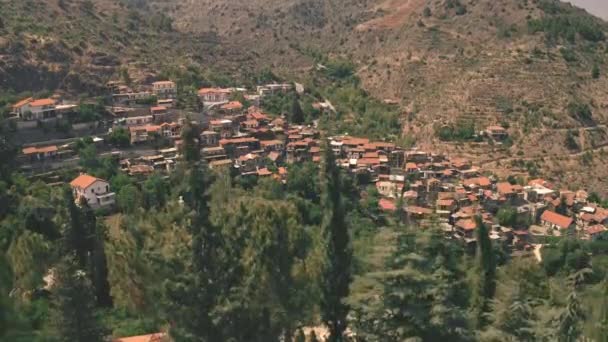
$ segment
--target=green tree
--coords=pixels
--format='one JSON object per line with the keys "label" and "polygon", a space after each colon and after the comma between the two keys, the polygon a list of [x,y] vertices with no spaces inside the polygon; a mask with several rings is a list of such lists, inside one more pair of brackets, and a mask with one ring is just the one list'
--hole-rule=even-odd
{"label": "green tree", "polygon": [[[64,194],[64,199],[68,212],[68,220],[64,229],[63,248],[62,255],[73,255],[75,261],[80,268],[85,269],[88,264],[88,254],[91,249],[91,239],[92,233],[88,231],[89,225],[85,224],[81,210],[76,204],[71,189],[65,187]],[[85,203],[86,199],[81,199],[81,204]]]}
{"label": "green tree", "polygon": [[167,195],[169,192],[169,187],[166,181],[159,174],[155,174],[150,177],[144,182],[143,189],[144,201],[146,208],[162,208],[165,204],[167,200]]}
{"label": "green tree", "polygon": [[600,285],[602,286],[603,290],[602,302],[600,308],[600,312],[598,321],[594,330],[594,336],[597,342],[608,342],[608,275]]}
{"label": "green tree", "polygon": [[508,227],[513,227],[517,222],[517,212],[515,208],[509,206],[505,206],[505,207],[500,208],[497,214],[497,217],[500,225]]}
{"label": "green tree", "polygon": [[188,121],[184,126],[182,130],[183,152],[183,157],[185,162],[190,163],[198,163],[200,160],[200,152],[199,139],[200,129],[195,125]]}
{"label": "green tree", "polygon": [[52,292],[52,309],[50,317],[52,323],[54,334],[60,341],[82,341],[101,342],[105,341],[106,335],[106,331],[101,322],[96,318],[95,307],[95,298],[89,278],[73,258],[67,257],[61,260],[54,273],[55,277],[55,283]]}
{"label": "green tree", "polygon": [[598,65],[596,64],[595,64],[592,69],[592,78],[594,79],[598,79],[600,76],[600,69]]}
{"label": "green tree", "polygon": [[117,204],[122,211],[127,214],[132,214],[141,208],[142,202],[142,196],[140,190],[134,185],[130,184],[121,188],[117,195]]}
{"label": "green tree", "polygon": [[472,290],[471,303],[472,318],[474,326],[481,330],[487,323],[486,314],[490,309],[489,305],[494,296],[496,285],[496,266],[494,253],[487,226],[483,222],[481,217],[476,217],[477,227],[477,248]]}
{"label": "green tree", "polygon": [[305,119],[305,115],[301,107],[298,97],[297,96],[293,98],[293,100],[291,110],[291,123],[296,124],[300,124],[304,123]]}
{"label": "green tree", "polygon": [[111,134],[109,135],[108,142],[113,145],[119,147],[126,147],[130,146],[130,135],[128,131],[126,129],[122,128],[118,128],[114,130],[113,130]]}
{"label": "green tree", "polygon": [[574,342],[578,340],[582,333],[582,322],[584,321],[585,315],[579,299],[579,290],[587,274],[592,272],[590,269],[586,268],[576,272],[569,277],[568,281],[572,291],[568,295],[566,307],[559,317],[558,326],[558,341],[563,342]]}
{"label": "green tree", "polygon": [[324,211],[323,219],[321,228],[325,239],[325,264],[321,284],[321,317],[329,330],[328,342],[343,341],[343,334],[347,325],[346,318],[350,308],[343,300],[348,296],[351,279],[352,249],[350,245],[348,228],[345,219],[345,211],[342,190],[343,183],[341,171],[338,167],[332,150],[326,141],[324,150],[322,176],[323,181],[322,200],[322,207]]}

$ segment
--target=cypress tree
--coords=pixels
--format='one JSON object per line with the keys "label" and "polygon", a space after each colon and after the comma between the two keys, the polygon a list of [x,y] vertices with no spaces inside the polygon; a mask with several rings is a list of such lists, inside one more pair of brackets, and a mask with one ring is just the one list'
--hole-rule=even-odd
{"label": "cypress tree", "polygon": [[342,301],[348,296],[351,277],[352,250],[350,245],[348,228],[345,219],[345,212],[342,194],[342,180],[340,170],[336,164],[335,158],[329,145],[326,141],[324,148],[324,159],[322,173],[323,186],[322,197],[322,207],[324,211],[321,229],[325,240],[325,263],[321,283],[321,317],[329,330],[328,342],[343,341],[343,334],[347,325],[346,319],[350,307]]}
{"label": "cypress tree", "polygon": [[291,111],[291,122],[294,124],[300,124],[304,123],[305,119],[305,115],[302,109],[298,98],[294,97],[292,104]]}
{"label": "cypress tree", "polygon": [[[88,241],[90,237],[88,232],[86,230],[87,227],[84,223],[81,210],[76,204],[71,189],[67,188],[64,191],[64,198],[68,212],[69,219],[64,232],[63,249],[62,254],[65,255],[74,253],[75,260],[80,268],[85,268],[88,260],[89,243]],[[86,200],[82,199],[85,204]]]}
{"label": "cypress tree", "polygon": [[486,314],[490,308],[490,303],[494,296],[496,285],[496,266],[494,258],[494,254],[487,226],[482,221],[481,217],[476,217],[477,227],[477,247],[475,269],[475,280],[473,285],[472,302],[471,306],[473,323],[477,329],[483,328],[487,323]]}
{"label": "cypress tree", "polygon": [[75,341],[100,342],[105,341],[106,330],[95,316],[95,298],[92,286],[89,279],[84,271],[78,267],[77,262],[71,257],[65,257],[59,264],[54,272],[55,278],[55,282],[52,295],[51,320],[55,335],[61,341]]}
{"label": "cypress tree", "polygon": [[186,167],[188,189],[184,195],[185,202],[192,211],[191,221],[189,227],[189,231],[192,236],[192,265],[189,273],[165,285],[165,294],[167,298],[167,314],[172,323],[171,335],[177,340],[186,340],[212,342],[224,340],[220,326],[221,322],[214,317],[214,311],[222,295],[222,291],[229,291],[223,284],[224,269],[221,260],[222,248],[220,232],[209,220],[209,200],[208,191],[211,181],[207,174],[202,171],[207,168],[200,160],[200,155],[198,143],[198,129],[189,123],[182,132],[183,150]]}

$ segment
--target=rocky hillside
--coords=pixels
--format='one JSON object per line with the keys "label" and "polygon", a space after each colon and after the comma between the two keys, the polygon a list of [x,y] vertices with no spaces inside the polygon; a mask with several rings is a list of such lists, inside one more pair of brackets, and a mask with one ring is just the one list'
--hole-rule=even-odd
{"label": "rocky hillside", "polygon": [[[0,87],[18,90],[61,87],[78,93],[97,87],[106,79],[125,69],[134,77],[148,79],[168,65],[184,68],[191,65],[219,70],[237,79],[246,79],[253,71],[269,68],[276,74],[309,82],[318,57],[347,59],[353,62],[363,87],[377,98],[397,101],[403,113],[403,133],[415,138],[420,146],[467,155],[485,165],[500,168],[513,163],[527,165],[525,169],[549,170],[551,165],[572,165],[572,173],[566,172],[555,181],[574,182],[582,170],[594,170],[586,182],[601,176],[602,157],[582,159],[586,152],[598,153],[608,142],[608,101],[605,96],[608,85],[606,23],[570,5],[553,0],[263,0],[236,1],[227,0],[0,0]],[[462,127],[479,131],[494,123],[508,127],[512,139],[506,145],[500,146],[460,141]],[[567,158],[569,163],[560,163],[558,158]],[[451,132],[440,139],[439,132]]]}
{"label": "rocky hillside", "polygon": [[[172,14],[179,30],[191,32],[215,32],[221,40],[235,43],[245,56],[254,56],[257,66],[271,66],[278,72],[298,78],[307,78],[306,70],[315,65],[310,52],[349,59],[355,63],[364,88],[379,98],[399,101],[404,115],[404,133],[415,137],[421,146],[466,155],[489,167],[496,167],[497,171],[506,166],[520,165],[524,172],[539,170],[563,183],[582,182],[606,187],[601,178],[604,153],[599,153],[608,142],[608,102],[605,95],[608,84],[606,23],[571,5],[551,0],[350,0],[322,1],[318,0],[256,1],[191,0],[178,2],[156,1],[155,5]],[[437,132],[446,126],[457,133],[459,127],[473,127],[478,131],[494,123],[507,127],[512,138],[506,146],[439,140]]]}
{"label": "rocky hillside", "polygon": [[148,70],[158,70],[158,66],[167,63],[209,63],[217,52],[217,37],[208,34],[186,35],[173,29],[171,19],[144,6],[137,6],[140,1],[121,0],[0,0],[0,89],[18,91],[64,89],[76,94],[98,90],[108,78],[125,69],[135,78],[149,77]]}

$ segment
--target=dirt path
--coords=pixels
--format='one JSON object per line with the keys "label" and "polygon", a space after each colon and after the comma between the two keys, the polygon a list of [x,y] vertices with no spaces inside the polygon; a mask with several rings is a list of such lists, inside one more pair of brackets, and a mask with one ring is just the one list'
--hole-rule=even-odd
{"label": "dirt path", "polygon": [[533,251],[536,258],[539,263],[543,262],[542,261],[542,255],[541,250],[543,246],[542,244],[538,244],[534,245],[534,251]]}
{"label": "dirt path", "polygon": [[397,28],[404,24],[407,18],[415,13],[420,9],[421,9],[425,2],[424,0],[389,0],[377,7],[377,10],[382,10],[388,12],[388,14],[381,17],[370,20],[357,26],[355,30],[360,31],[382,29],[388,29]]}

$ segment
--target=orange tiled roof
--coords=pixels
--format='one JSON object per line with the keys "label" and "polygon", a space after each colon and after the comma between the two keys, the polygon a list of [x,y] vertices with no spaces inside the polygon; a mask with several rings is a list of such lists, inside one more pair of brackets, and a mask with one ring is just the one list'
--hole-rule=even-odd
{"label": "orange tiled roof", "polygon": [[591,226],[586,229],[587,234],[591,235],[595,235],[596,234],[601,233],[607,230],[607,228],[602,225],[593,225],[595,226]]}
{"label": "orange tiled roof", "polygon": [[572,224],[573,220],[572,218],[565,216],[559,214],[548,210],[544,211],[541,217],[541,221],[545,221],[558,226],[563,229],[566,229]]}
{"label": "orange tiled roof", "polygon": [[24,99],[18,102],[12,106],[13,108],[14,109],[19,108],[33,101],[34,99],[31,97]]}
{"label": "orange tiled roof", "polygon": [[70,182],[71,186],[76,188],[85,189],[97,181],[104,181],[100,179],[86,174],[82,174]]}
{"label": "orange tiled roof", "polygon": [[136,336],[119,338],[113,341],[114,342],[162,342],[167,337],[167,333],[156,333],[154,334],[142,335]]}
{"label": "orange tiled roof", "polygon": [[200,88],[198,92],[199,95],[203,95],[213,93],[228,93],[232,92],[228,89],[218,88]]}
{"label": "orange tiled roof", "polygon": [[477,228],[477,225],[475,221],[470,219],[464,219],[456,222],[455,226],[463,229],[468,231],[473,230]]}
{"label": "orange tiled roof", "polygon": [[55,100],[51,99],[46,98],[48,99],[43,99],[35,100],[29,103],[31,107],[32,106],[34,107],[45,106],[50,106],[55,104]]}
{"label": "orange tiled roof", "polygon": [[238,101],[231,101],[221,106],[220,108],[225,110],[229,110],[242,109],[243,107],[242,103]]}
{"label": "orange tiled roof", "polygon": [[397,209],[395,204],[394,201],[392,201],[388,199],[383,198],[379,200],[378,204],[380,209],[384,211],[394,211]]}

